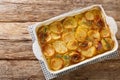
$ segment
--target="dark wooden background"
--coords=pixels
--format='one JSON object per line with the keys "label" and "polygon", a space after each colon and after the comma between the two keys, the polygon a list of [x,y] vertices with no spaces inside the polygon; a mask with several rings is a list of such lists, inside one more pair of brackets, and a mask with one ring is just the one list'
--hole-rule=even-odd
{"label": "dark wooden background", "polygon": [[[111,16],[116,20],[118,27],[117,38],[120,46],[120,1],[120,0],[0,0],[0,80],[45,80],[44,76],[42,72],[38,61],[33,54],[32,49],[32,43],[30,35],[29,35],[27,30],[28,26],[37,22],[45,20],[58,15],[69,11],[77,8],[84,7],[95,4],[102,4],[104,9],[107,14],[107,15]],[[120,57],[116,57],[116,58],[104,61],[94,64],[86,66],[63,76],[62,75],[62,80],[120,80]],[[118,51],[120,52],[120,47],[119,47]],[[55,79],[58,80],[59,78]]]}

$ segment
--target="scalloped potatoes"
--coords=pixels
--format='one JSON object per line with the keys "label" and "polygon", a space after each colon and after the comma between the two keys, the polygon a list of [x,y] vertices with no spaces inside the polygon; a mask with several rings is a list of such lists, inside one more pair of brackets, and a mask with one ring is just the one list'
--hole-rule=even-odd
{"label": "scalloped potatoes", "polygon": [[92,9],[73,16],[69,16],[59,21],[55,21],[51,23],[48,25],[44,25],[39,28],[37,32],[37,36],[39,40],[40,45],[42,49],[43,54],[47,60],[48,64],[50,69],[56,71],[68,66],[73,65],[87,59],[103,53],[110,50],[114,47],[114,42],[111,37],[111,33],[109,27],[105,21],[101,13],[101,10],[98,8],[94,8]]}

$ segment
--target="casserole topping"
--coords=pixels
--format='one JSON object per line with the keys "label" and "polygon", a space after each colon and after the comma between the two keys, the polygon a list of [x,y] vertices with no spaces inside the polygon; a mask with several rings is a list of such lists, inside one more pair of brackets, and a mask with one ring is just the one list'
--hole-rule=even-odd
{"label": "casserole topping", "polygon": [[59,21],[57,21],[53,22],[48,25],[44,25],[39,28],[37,32],[37,35],[41,49],[50,69],[55,71],[74,64],[78,63],[87,59],[103,53],[107,51],[112,50],[114,46],[114,42],[111,37],[111,33],[109,27],[106,22],[101,12],[101,9],[97,7],[96,7],[92,9],[81,13],[73,16],[69,16]]}

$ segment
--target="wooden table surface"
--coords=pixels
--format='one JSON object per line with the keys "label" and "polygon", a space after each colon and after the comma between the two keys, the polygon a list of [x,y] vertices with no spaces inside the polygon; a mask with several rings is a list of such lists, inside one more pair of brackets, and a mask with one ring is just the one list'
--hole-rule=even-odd
{"label": "wooden table surface", "polygon": [[[84,7],[95,4],[102,4],[104,9],[107,14],[107,15],[111,16],[116,20],[118,27],[117,37],[119,44],[120,45],[120,0],[71,0],[0,0],[0,80],[45,80],[44,76],[40,67],[40,65],[38,61],[33,54],[32,49],[32,43],[30,35],[29,35],[27,30],[28,26],[37,22],[45,20],[58,15],[69,11],[77,8]],[[62,76],[62,80],[120,80],[120,57],[116,57],[116,58],[104,61],[94,64],[86,66],[75,71],[74,71]],[[119,47],[118,51],[120,52],[120,47],[119,45]],[[55,79],[58,80],[59,78]]]}

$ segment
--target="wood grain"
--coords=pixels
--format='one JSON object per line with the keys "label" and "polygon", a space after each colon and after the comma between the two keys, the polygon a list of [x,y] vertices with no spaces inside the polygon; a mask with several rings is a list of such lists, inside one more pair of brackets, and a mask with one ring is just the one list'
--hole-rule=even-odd
{"label": "wood grain", "polygon": [[12,60],[14,61],[2,60],[0,62],[0,80],[40,80],[38,79],[43,80],[45,80],[39,64],[38,61],[33,61],[35,60],[31,61],[25,61],[27,60],[22,61]]}
{"label": "wood grain", "polygon": [[[105,61],[101,62],[89,65],[81,68],[77,70],[71,72],[60,77],[58,78],[53,80],[59,80],[59,78],[61,78],[63,80],[119,80],[120,78],[120,73],[119,75],[120,69],[119,70],[120,66],[120,61]],[[41,70],[39,62],[34,60],[29,60],[31,61],[25,60],[1,60],[0,63],[0,80],[45,80],[44,76]]]}
{"label": "wood grain", "polygon": [[28,26],[32,25],[30,24],[35,24],[33,22],[19,23],[14,22],[12,23],[4,23],[6,22],[2,23],[4,22],[0,23],[0,39],[5,39],[10,40],[8,39],[15,40],[31,40],[30,34],[29,34],[28,30]]}
{"label": "wood grain", "polygon": [[4,60],[2,59],[6,60],[5,59],[9,60],[7,59],[13,59],[11,60],[15,59],[20,60],[32,59],[36,59],[33,53],[32,48],[32,41],[13,41],[5,40],[1,40],[0,43],[0,59]]}
{"label": "wood grain", "polygon": [[8,22],[18,21],[20,22],[37,21],[41,21],[58,15],[66,12],[80,7],[82,8],[90,5],[97,4],[97,3],[102,4],[105,10],[108,15],[114,17],[116,21],[117,20],[120,20],[120,16],[117,16],[120,14],[119,9],[120,11],[120,7],[118,3],[120,2],[119,0],[116,2],[117,1],[112,2],[108,0],[106,1],[98,1],[94,0],[96,1],[91,0],[93,1],[85,0],[86,1],[72,0],[70,1],[62,0],[58,2],[57,0],[50,1],[50,0],[46,1],[48,0],[43,1],[41,0],[36,0],[32,1],[26,0],[19,1],[15,0],[1,0],[0,3],[0,21],[3,22],[7,21]]}

